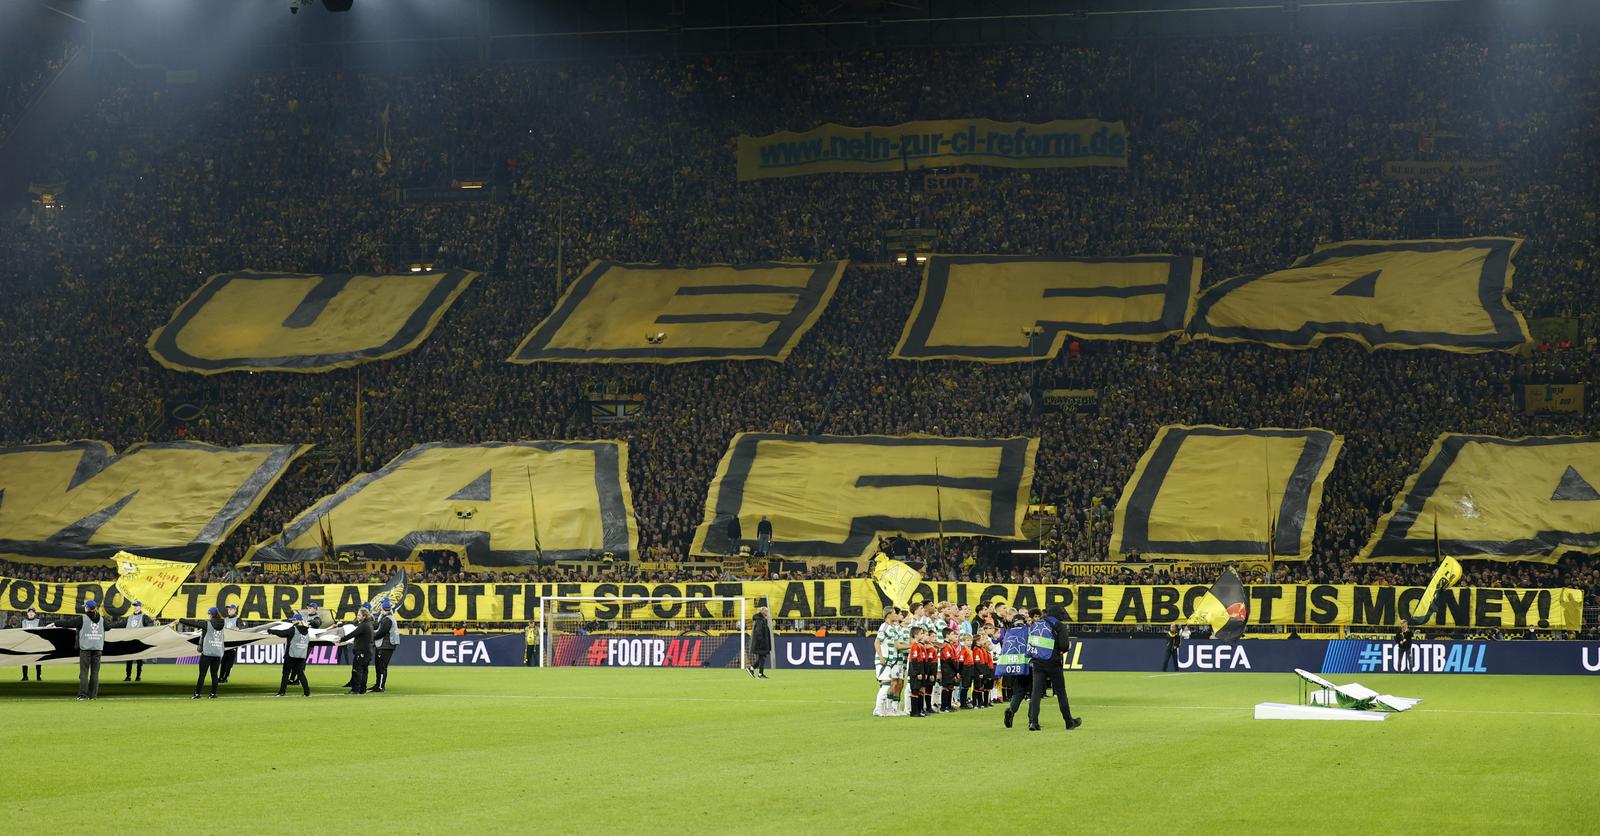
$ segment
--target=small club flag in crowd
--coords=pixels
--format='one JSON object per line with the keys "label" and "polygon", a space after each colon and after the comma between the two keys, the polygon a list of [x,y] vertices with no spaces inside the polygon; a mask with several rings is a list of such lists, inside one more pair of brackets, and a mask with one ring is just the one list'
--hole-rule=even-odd
{"label": "small club flag in crowd", "polygon": [[369,599],[375,605],[379,605],[386,597],[395,608],[399,607],[404,595],[407,584],[405,569],[400,569],[376,592]]}
{"label": "small club flag in crowd", "polygon": [[125,551],[119,551],[114,558],[118,568],[117,588],[128,600],[141,602],[148,614],[158,614],[170,599],[175,595],[194,569],[194,564],[142,557]]}
{"label": "small club flag in crowd", "polygon": [[921,574],[906,563],[890,558],[880,551],[874,558],[871,575],[883,593],[896,608],[904,608],[908,606],[910,596],[922,579]]}
{"label": "small club flag in crowd", "polygon": [[1242,582],[1235,570],[1230,567],[1225,569],[1211,588],[1197,603],[1189,622],[1209,624],[1214,638],[1226,641],[1232,641],[1242,636],[1249,616],[1249,608]]}

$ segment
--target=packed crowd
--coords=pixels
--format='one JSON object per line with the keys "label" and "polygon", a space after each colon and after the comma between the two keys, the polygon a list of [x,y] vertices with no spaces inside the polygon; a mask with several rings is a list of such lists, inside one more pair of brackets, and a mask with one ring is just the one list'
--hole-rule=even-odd
{"label": "packed crowd", "polygon": [[[1312,560],[1279,568],[1282,581],[1416,583],[1428,568],[1351,563],[1383,511],[1441,431],[1518,435],[1593,432],[1592,418],[1522,415],[1514,394],[1520,381],[1600,381],[1598,332],[1600,56],[1570,32],[1514,41],[1489,33],[1437,33],[1422,38],[1242,38],[1079,47],[1008,47],[428,68],[386,73],[307,68],[178,86],[127,74],[102,79],[103,96],[60,141],[51,173],[71,182],[69,210],[0,221],[0,322],[28,324],[0,329],[0,444],[95,437],[117,445],[187,436],[215,443],[312,442],[320,454],[287,477],[216,555],[226,565],[341,483],[420,442],[615,437],[627,440],[643,560],[684,560],[718,459],[739,430],[1041,437],[1034,494],[1063,513],[1037,568],[998,563],[973,540],[912,544],[933,577],[1051,582],[1054,562],[1106,560],[1115,497],[1161,424],[1325,427],[1347,438],[1325,492]],[[1527,315],[1582,317],[1585,339],[1523,356],[1365,350],[1345,341],[1298,353],[1251,345],[1093,342],[1046,363],[1003,366],[888,360],[920,283],[914,269],[854,263],[825,315],[784,364],[724,362],[661,366],[510,365],[502,361],[555,302],[557,286],[593,258],[688,263],[804,258],[882,261],[882,228],[931,226],[941,251],[1063,254],[1192,253],[1205,258],[1203,283],[1283,266],[1324,240],[1484,234],[1525,236],[1512,299]],[[354,370],[317,375],[231,374],[202,379],[157,366],[143,341],[209,273],[242,268],[319,272],[386,270],[420,259],[485,271],[425,343],[406,357],[362,367],[365,436],[359,461],[353,441]],[[833,123],[882,124],[955,115],[1031,121],[1088,115],[1127,121],[1134,151],[1128,169],[982,170],[974,192],[923,192],[919,175],[823,175],[741,183],[733,177],[733,137]],[[1470,563],[1468,584],[1600,588],[1592,559],[1568,558],[1555,565]],[[1382,160],[1497,159],[1503,166],[1493,179],[1384,180]],[[644,417],[624,427],[595,425],[576,404],[604,385],[647,395]],[[1098,414],[1036,414],[1026,396],[1034,388],[1098,388]],[[396,188],[439,188],[466,177],[490,179],[494,199],[453,203],[397,199]],[[383,119],[389,123],[389,162],[379,171]],[[201,408],[183,421],[163,407],[177,402]],[[1101,579],[1129,580],[1113,562]]]}

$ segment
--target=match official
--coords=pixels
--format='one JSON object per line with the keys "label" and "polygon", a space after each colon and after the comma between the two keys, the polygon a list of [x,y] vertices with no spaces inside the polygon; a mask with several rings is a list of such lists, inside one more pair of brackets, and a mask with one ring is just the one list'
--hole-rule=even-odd
{"label": "match official", "polygon": [[[144,614],[142,610],[142,602],[134,601],[131,613],[121,621],[111,626],[119,628],[139,628],[157,626],[154,619]],[[142,681],[143,660],[128,661],[125,666],[125,675],[124,682],[133,681]]]}
{"label": "match official", "polygon": [[381,601],[381,613],[374,626],[375,667],[376,681],[372,691],[380,693],[386,690],[389,665],[390,660],[398,646],[400,635],[397,616],[393,610],[393,604],[387,597]]}
{"label": "match official", "polygon": [[309,697],[311,693],[305,674],[305,668],[310,645],[309,626],[301,614],[296,613],[290,616],[290,624],[283,628],[268,629],[268,633],[285,639],[285,651],[279,688],[275,696],[285,696],[287,686],[295,682],[301,685],[304,696]]}
{"label": "match official", "polygon": [[[29,606],[20,625],[22,629],[37,628],[44,626],[40,619],[36,608]],[[42,681],[42,665],[33,665],[36,681]],[[22,682],[29,681],[28,666],[22,665]]]}

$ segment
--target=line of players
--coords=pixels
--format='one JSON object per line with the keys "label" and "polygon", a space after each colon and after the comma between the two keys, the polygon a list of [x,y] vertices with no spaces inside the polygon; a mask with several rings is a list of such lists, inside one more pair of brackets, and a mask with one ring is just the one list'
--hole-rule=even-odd
{"label": "line of players", "polygon": [[[1000,628],[992,622],[989,604],[982,605],[974,618],[969,608],[947,603],[916,602],[908,610],[887,606],[875,642],[875,672],[880,685],[873,715],[925,717],[938,713],[992,707],[1001,697],[995,675],[995,658],[1000,648]],[[902,710],[901,701],[909,682],[909,709]]]}

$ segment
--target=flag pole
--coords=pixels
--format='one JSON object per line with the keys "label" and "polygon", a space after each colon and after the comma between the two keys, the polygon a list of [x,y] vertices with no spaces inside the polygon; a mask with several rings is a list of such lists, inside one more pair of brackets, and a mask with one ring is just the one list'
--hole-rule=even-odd
{"label": "flag pole", "polygon": [[936,511],[938,526],[937,550],[941,567],[945,565],[944,546],[944,530],[942,516],[942,496],[940,482],[940,476],[937,455],[934,459],[935,480]]}
{"label": "flag pole", "polygon": [[1275,569],[1275,550],[1276,522],[1271,500],[1270,447],[1266,438],[1263,438],[1264,464],[1264,495],[1266,507],[1267,538],[1266,553],[1270,572]]}
{"label": "flag pole", "polygon": [[541,564],[543,563],[543,552],[538,527],[536,505],[531,477],[531,469],[525,465],[525,473],[529,490],[530,510],[530,517],[533,529],[533,536],[536,554]]}

